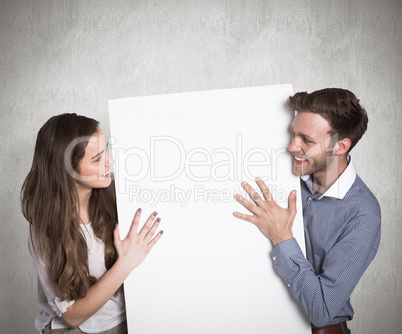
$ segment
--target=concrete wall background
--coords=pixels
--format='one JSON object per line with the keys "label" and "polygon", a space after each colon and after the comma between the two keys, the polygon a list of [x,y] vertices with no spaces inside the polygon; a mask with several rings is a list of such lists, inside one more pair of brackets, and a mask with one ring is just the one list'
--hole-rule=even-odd
{"label": "concrete wall background", "polygon": [[355,319],[350,325],[354,333],[397,333],[402,326],[401,247],[401,197],[397,194],[401,186],[401,117],[402,19],[402,2],[398,0],[300,1],[278,0],[181,0],[128,1],[70,0],[0,0],[0,126],[2,135],[1,156],[1,255],[0,288],[1,304],[0,315],[1,331],[5,333],[35,333],[34,320],[37,312],[35,272],[27,248],[28,225],[20,213],[19,192],[23,181],[30,168],[37,131],[50,116],[65,112],[84,114],[99,119],[104,130],[108,134],[107,100],[121,97],[286,83],[293,83],[295,91],[311,91],[326,87],[341,87],[354,91],[366,108],[370,119],[368,131],[352,153],[357,171],[376,195],[382,207],[383,219],[383,235],[379,253],[353,294],[352,301],[356,311]]}

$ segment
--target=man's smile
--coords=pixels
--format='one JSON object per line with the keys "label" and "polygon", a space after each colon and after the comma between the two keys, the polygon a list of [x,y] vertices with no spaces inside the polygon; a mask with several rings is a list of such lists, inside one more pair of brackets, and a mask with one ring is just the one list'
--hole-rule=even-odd
{"label": "man's smile", "polygon": [[307,161],[307,159],[305,159],[295,156],[294,159],[294,161],[296,165],[300,165]]}

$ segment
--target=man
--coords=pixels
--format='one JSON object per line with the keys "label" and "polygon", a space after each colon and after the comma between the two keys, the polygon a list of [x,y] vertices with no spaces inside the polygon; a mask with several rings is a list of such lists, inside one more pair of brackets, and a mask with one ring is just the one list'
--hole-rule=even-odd
{"label": "man", "polygon": [[254,223],[273,244],[272,257],[277,271],[287,283],[296,299],[300,302],[310,319],[314,334],[350,333],[345,321],[352,320],[354,312],[350,302],[350,295],[377,252],[380,239],[380,207],[375,197],[356,173],[348,153],[355,146],[366,130],[368,121],[366,113],[353,93],[342,89],[325,89],[311,93],[298,93],[288,99],[288,105],[297,112],[291,126],[291,142],[288,149],[294,155],[293,172],[301,178],[301,193],[303,212],[307,260],[304,256],[292,233],[292,227],[296,212],[296,191],[290,192],[288,209],[281,208],[273,199],[268,187],[260,178],[256,180],[264,199],[248,184],[243,181],[242,185],[254,202],[250,201],[237,194],[236,199],[254,215],[250,215],[234,212],[235,217]]}

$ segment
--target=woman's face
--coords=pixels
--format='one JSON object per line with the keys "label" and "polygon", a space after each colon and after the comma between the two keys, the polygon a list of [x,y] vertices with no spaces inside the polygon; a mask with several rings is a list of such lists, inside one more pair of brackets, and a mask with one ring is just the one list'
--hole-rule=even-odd
{"label": "woman's face", "polygon": [[103,132],[99,128],[98,132],[91,136],[87,146],[85,150],[85,154],[79,165],[79,171],[75,178],[77,184],[87,188],[104,188],[109,186],[111,182],[110,166],[114,164],[114,160],[110,156],[107,146],[107,141]]}

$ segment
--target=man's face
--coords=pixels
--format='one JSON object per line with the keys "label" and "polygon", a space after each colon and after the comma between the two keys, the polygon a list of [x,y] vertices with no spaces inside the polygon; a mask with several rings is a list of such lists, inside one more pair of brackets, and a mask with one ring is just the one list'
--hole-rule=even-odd
{"label": "man's face", "polygon": [[288,149],[294,155],[293,168],[293,172],[299,176],[320,173],[326,173],[329,165],[334,161],[333,156],[331,142],[331,128],[327,120],[324,119],[321,115],[310,112],[299,112],[294,119],[290,127],[291,135],[291,142]]}

